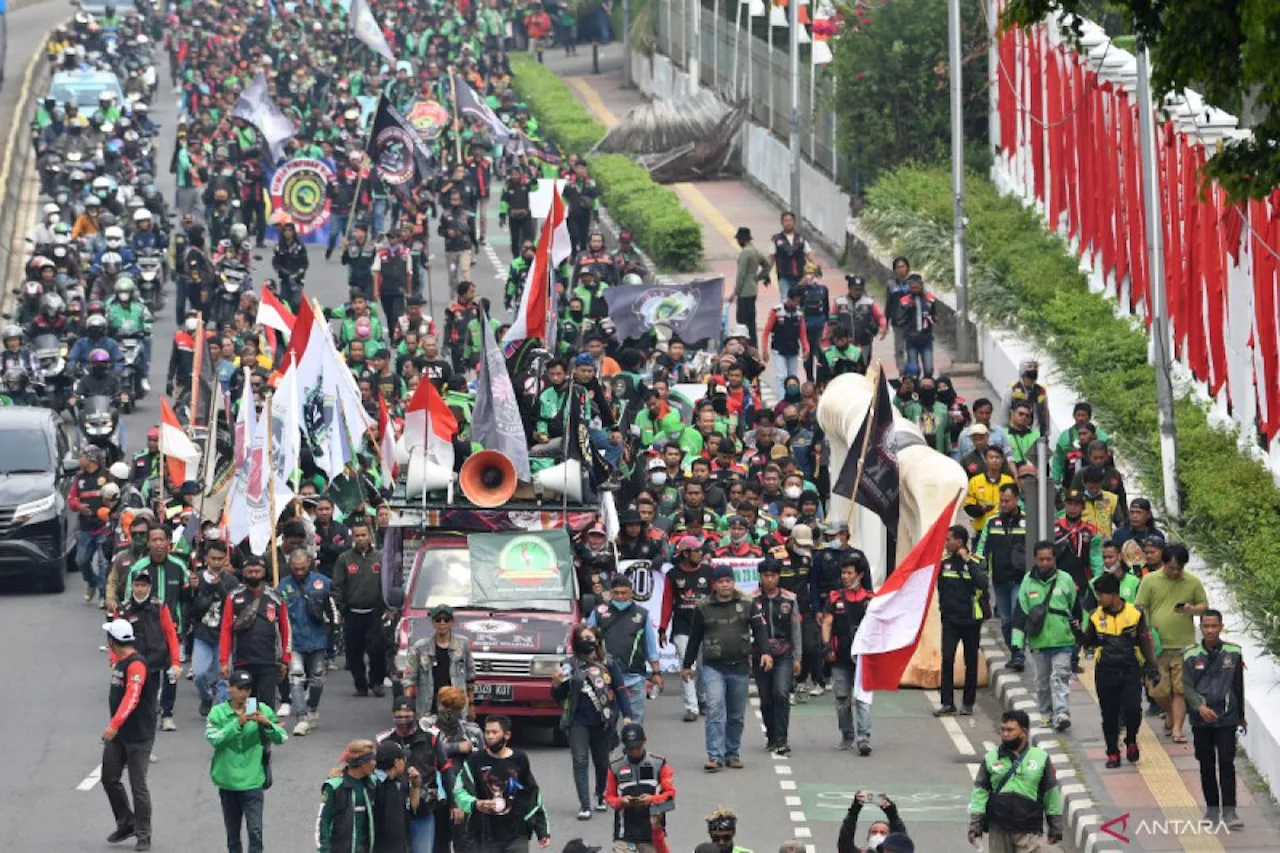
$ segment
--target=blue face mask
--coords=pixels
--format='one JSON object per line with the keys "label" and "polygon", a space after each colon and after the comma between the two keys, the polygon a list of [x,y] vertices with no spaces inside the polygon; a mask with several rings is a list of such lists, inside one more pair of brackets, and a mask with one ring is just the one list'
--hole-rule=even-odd
{"label": "blue face mask", "polygon": [[632,600],[622,601],[615,600],[611,601],[615,607],[620,610],[625,610],[629,608],[634,603]]}

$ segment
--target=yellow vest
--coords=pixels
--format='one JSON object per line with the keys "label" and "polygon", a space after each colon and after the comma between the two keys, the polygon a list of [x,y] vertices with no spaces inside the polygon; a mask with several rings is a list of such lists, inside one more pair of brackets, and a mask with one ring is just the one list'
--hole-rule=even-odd
{"label": "yellow vest", "polygon": [[1100,605],[1091,613],[1090,620],[1099,640],[1098,645],[1094,652],[1095,664],[1101,662],[1104,652],[1114,661],[1119,657],[1131,653],[1140,665],[1145,661],[1137,646],[1137,630],[1142,614],[1134,604],[1126,602],[1120,613],[1107,613]]}

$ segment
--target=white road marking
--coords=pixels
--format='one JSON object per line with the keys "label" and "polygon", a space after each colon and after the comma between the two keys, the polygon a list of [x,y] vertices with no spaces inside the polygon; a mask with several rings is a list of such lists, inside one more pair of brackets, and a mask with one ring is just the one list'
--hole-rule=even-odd
{"label": "white road marking", "polygon": [[[812,838],[812,832],[807,826],[794,827],[794,834],[797,839],[802,838]],[[816,850],[816,847],[812,849]]]}
{"label": "white road marking", "polygon": [[487,242],[482,245],[483,254],[490,262],[499,278],[502,278],[506,272],[498,255],[492,245]]}
{"label": "white road marking", "polygon": [[947,733],[961,755],[974,755],[976,751],[968,739],[963,732],[958,722],[952,717],[940,717],[944,729]]}
{"label": "white road marking", "polygon": [[800,796],[785,796],[784,798],[785,804],[789,807],[794,807],[801,806],[802,802]]}
{"label": "white road marking", "polygon": [[790,811],[790,819],[795,823],[802,823],[807,822],[806,814],[802,811]]}
{"label": "white road marking", "polygon": [[90,791],[97,785],[100,779],[103,765],[99,764],[77,786],[77,791]]}
{"label": "white road marking", "polygon": [[971,779],[975,779],[975,781],[982,764],[970,763],[966,765],[971,776]]}
{"label": "white road marking", "polygon": [[780,789],[792,791],[796,790],[796,782],[793,780],[784,779],[779,781]]}
{"label": "white road marking", "polygon": [[774,767],[776,774],[781,775],[788,776],[792,774],[791,766],[784,764],[779,764]]}

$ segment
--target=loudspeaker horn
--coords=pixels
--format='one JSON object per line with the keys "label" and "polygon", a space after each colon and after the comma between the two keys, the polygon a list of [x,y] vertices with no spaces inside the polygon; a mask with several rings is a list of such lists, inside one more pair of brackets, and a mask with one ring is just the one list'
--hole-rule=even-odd
{"label": "loudspeaker horn", "polygon": [[449,469],[426,460],[425,455],[421,452],[415,452],[409,458],[405,486],[406,496],[419,496],[428,491],[435,491],[446,489],[450,484],[453,472]]}
{"label": "loudspeaker horn", "polygon": [[486,508],[497,507],[508,501],[516,490],[518,479],[513,463],[501,452],[494,450],[483,450],[470,456],[463,465],[459,475],[459,484],[465,497],[476,506]]}
{"label": "loudspeaker horn", "polygon": [[533,479],[536,484],[546,491],[554,494],[567,496],[572,501],[579,502],[583,501],[583,470],[580,462],[575,459],[570,459],[533,474]]}

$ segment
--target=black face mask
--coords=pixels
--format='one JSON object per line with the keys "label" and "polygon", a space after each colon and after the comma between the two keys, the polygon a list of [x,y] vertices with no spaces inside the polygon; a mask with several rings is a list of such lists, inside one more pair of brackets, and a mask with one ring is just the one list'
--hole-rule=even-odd
{"label": "black face mask", "polygon": [[1012,739],[1001,739],[1001,747],[1007,752],[1012,753],[1019,751],[1024,740],[1020,737]]}
{"label": "black face mask", "polygon": [[957,397],[956,393],[952,388],[947,390],[938,392],[938,399],[946,405],[951,406],[955,401]]}
{"label": "black face mask", "polygon": [[251,578],[246,576],[244,579],[244,583],[251,588],[255,588],[261,585],[264,579],[261,577],[255,577]]}
{"label": "black face mask", "polygon": [[570,317],[573,321],[582,321],[584,312],[581,310],[572,310],[568,312]]}
{"label": "black face mask", "polygon": [[574,644],[575,653],[581,656],[586,657],[593,655],[596,650],[596,643],[591,643],[579,642]]}
{"label": "black face mask", "polygon": [[798,417],[794,417],[792,418],[786,418],[784,421],[785,426],[788,431],[794,431],[799,427],[800,421]]}
{"label": "black face mask", "polygon": [[1033,383],[1037,381],[1038,377],[1038,371],[1034,370],[1030,370],[1025,373],[1024,377],[1028,382]]}
{"label": "black face mask", "polygon": [[144,533],[139,535],[133,535],[131,538],[131,547],[134,553],[141,554],[146,552],[147,548],[147,534]]}
{"label": "black face mask", "polygon": [[927,406],[932,405],[936,399],[936,391],[929,389],[922,389],[918,394],[920,402]]}
{"label": "black face mask", "polygon": [[488,745],[486,742],[486,750],[492,754],[496,755],[502,752],[505,748],[510,738],[505,737],[497,743],[493,745]]}

